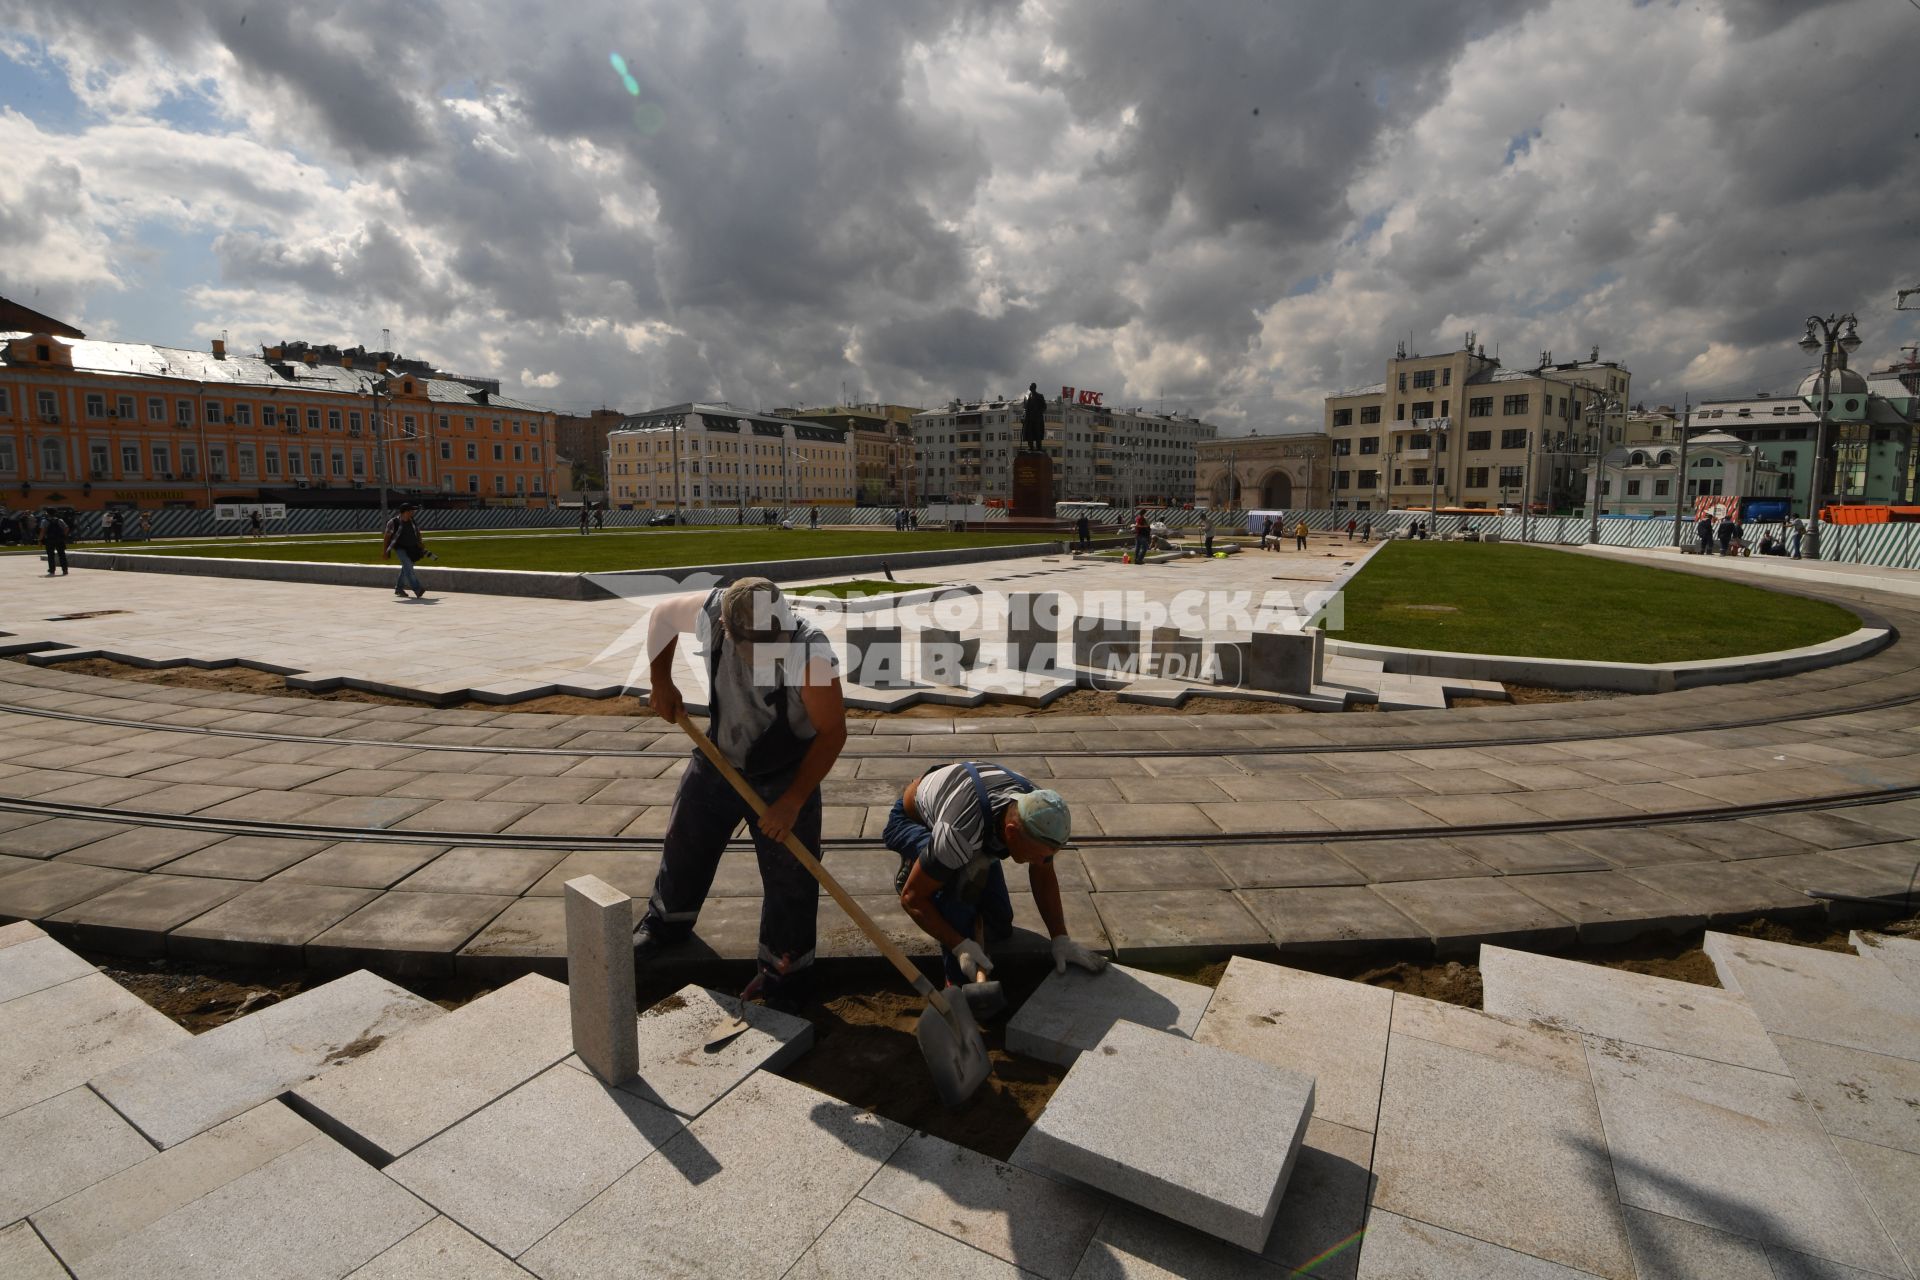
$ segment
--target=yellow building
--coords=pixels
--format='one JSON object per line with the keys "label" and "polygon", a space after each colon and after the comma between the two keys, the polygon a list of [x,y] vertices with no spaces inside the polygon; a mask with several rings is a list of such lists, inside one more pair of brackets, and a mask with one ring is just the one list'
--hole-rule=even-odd
{"label": "yellow building", "polygon": [[629,418],[608,436],[613,502],[621,508],[727,508],[855,505],[854,452],[845,430],[806,421],[740,410],[724,404],[687,403],[651,411]]}
{"label": "yellow building", "polygon": [[499,396],[496,382],[452,380],[410,362],[390,369],[385,359],[328,348],[268,348],[259,356],[229,355],[219,339],[206,351],[62,337],[52,332],[0,332],[0,502],[19,507],[62,505],[84,510],[211,506],[217,502],[279,502],[306,507],[376,505],[383,480],[390,494],[446,502],[546,506],[554,493],[553,412]]}
{"label": "yellow building", "polygon": [[866,505],[891,506],[917,506],[921,498],[916,473],[912,419],[919,409],[900,405],[870,403],[819,408],[774,410],[776,415],[844,429],[854,447],[857,501]]}

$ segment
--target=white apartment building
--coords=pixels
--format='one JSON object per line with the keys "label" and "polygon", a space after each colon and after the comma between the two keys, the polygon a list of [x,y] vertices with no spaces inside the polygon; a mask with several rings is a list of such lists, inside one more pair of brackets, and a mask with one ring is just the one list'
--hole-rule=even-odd
{"label": "white apartment building", "polygon": [[843,428],[741,410],[725,404],[685,403],[630,416],[607,436],[613,501],[620,509],[669,508],[852,506],[856,498],[855,452]]}
{"label": "white apartment building", "polygon": [[[1081,403],[1081,395],[1048,400],[1046,449],[1054,463],[1055,501],[1104,501],[1117,505],[1182,505],[1194,501],[1198,443],[1215,438],[1218,428],[1193,417]],[[978,402],[958,402],[914,415],[913,427],[920,492],[932,501],[1010,501],[1013,461],[1021,449],[1023,396]]]}

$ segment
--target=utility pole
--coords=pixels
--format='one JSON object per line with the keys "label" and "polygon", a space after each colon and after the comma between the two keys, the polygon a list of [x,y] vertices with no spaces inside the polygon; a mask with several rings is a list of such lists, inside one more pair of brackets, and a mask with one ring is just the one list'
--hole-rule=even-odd
{"label": "utility pole", "polygon": [[1687,484],[1686,474],[1690,432],[1690,392],[1683,401],[1683,416],[1680,432],[1679,468],[1676,483],[1674,526],[1674,546],[1682,547],[1685,527],[1683,516]]}
{"label": "utility pole", "polygon": [[1535,440],[1532,429],[1529,427],[1523,481],[1522,506],[1522,543],[1530,541],[1530,521],[1532,502],[1532,488],[1531,481]]}
{"label": "utility pole", "polygon": [[672,447],[673,503],[674,523],[677,528],[680,522],[681,494],[680,420],[677,415],[670,425]]}
{"label": "utility pole", "polygon": [[372,408],[371,419],[374,440],[376,476],[379,489],[380,510],[383,517],[387,515],[389,507],[383,418],[380,409],[380,382],[376,379],[369,384]]}

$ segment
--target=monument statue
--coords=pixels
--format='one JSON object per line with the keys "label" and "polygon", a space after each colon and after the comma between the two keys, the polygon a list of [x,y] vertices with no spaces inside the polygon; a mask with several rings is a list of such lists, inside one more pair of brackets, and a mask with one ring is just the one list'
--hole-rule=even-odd
{"label": "monument statue", "polygon": [[1030,383],[1029,392],[1024,401],[1022,434],[1023,452],[1044,453],[1045,429],[1045,399],[1037,389],[1037,384]]}

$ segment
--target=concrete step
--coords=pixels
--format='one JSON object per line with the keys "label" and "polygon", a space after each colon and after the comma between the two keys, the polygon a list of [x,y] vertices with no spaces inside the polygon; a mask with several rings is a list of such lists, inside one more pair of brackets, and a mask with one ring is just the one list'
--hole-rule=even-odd
{"label": "concrete step", "polygon": [[1873,958],[1711,932],[1706,933],[1703,945],[1724,987],[1742,994],[1770,1034],[1871,1052],[1920,1062],[1920,991],[1901,980],[1889,966]]}
{"label": "concrete step", "polygon": [[349,1062],[410,1029],[446,1016],[438,1006],[362,969],[95,1077],[91,1086],[160,1148],[169,1148],[278,1096],[340,1063]]}

